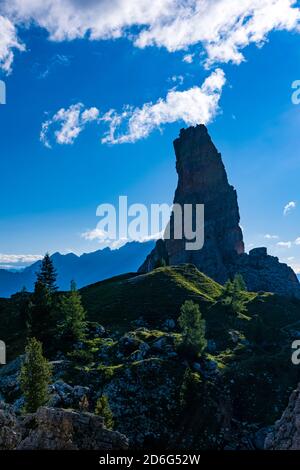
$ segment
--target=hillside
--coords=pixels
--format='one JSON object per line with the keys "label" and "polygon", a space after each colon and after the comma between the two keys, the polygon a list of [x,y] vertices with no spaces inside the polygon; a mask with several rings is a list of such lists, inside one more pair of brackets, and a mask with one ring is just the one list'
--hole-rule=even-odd
{"label": "hillside", "polygon": [[[159,268],[144,275],[127,274],[96,283],[81,289],[82,300],[87,312],[89,323],[89,338],[66,358],[57,351],[60,360],[55,362],[55,379],[53,400],[57,406],[78,408],[72,392],[77,386],[86,387],[92,408],[99,393],[105,393],[109,398],[116,422],[117,430],[127,435],[133,447],[158,445],[197,449],[212,448],[250,448],[254,446],[261,429],[274,422],[285,408],[289,395],[299,380],[299,370],[291,361],[291,343],[300,333],[300,301],[268,293],[241,292],[245,309],[243,313],[233,314],[223,302],[224,288],[190,265]],[[198,399],[183,412],[180,399],[187,363],[178,349],[182,337],[177,321],[182,303],[189,298],[198,304],[206,322],[206,337],[208,345],[203,357],[192,365]],[[0,337],[7,342],[9,360],[24,352],[25,329],[18,311],[18,295],[12,298],[0,300]],[[18,404],[20,396],[16,383],[19,363],[0,369],[0,392],[8,402]]]}
{"label": "hillside", "polygon": [[131,274],[100,282],[81,289],[83,303],[89,313],[90,319],[102,323],[107,326],[128,328],[131,321],[137,320],[141,317],[152,325],[167,318],[177,318],[180,307],[185,300],[190,299],[200,303],[211,305],[222,292],[222,287],[214,281],[198,271],[193,265],[183,265],[183,266],[159,268],[145,275],[139,275]]}

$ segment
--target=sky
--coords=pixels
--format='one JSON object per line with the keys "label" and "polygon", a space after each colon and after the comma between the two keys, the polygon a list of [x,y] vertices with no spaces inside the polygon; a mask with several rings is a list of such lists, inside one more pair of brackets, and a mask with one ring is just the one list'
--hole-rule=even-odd
{"label": "sky", "polygon": [[268,251],[300,272],[300,159],[299,150],[300,100],[293,100],[293,83],[300,79],[300,3],[292,0],[64,0],[0,0],[0,79],[6,84],[6,105],[0,105],[0,267],[16,267],[31,263],[47,252],[91,252],[103,246],[95,231],[99,218],[95,215],[98,205],[104,203],[117,204],[120,195],[128,195],[128,203],[172,203],[177,180],[173,142],[182,127],[205,123],[215,144],[222,155],[230,182],[237,188],[241,219],[247,251],[255,246],[268,246]]}

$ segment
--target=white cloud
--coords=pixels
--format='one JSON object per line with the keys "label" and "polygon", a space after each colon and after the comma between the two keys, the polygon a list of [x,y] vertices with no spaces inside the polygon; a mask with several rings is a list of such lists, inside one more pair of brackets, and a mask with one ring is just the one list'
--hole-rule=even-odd
{"label": "white cloud", "polygon": [[19,41],[15,27],[10,20],[0,15],[0,69],[2,69],[7,73],[11,72],[11,67],[13,62],[14,54],[14,49],[21,50],[25,50],[24,45]]}
{"label": "white cloud", "polygon": [[107,234],[102,230],[98,228],[94,228],[96,229],[89,230],[81,234],[81,237],[89,241],[96,241],[94,240],[101,241],[106,240],[107,236]]}
{"label": "white cloud", "polygon": [[0,263],[3,264],[9,265],[20,264],[30,264],[35,262],[43,258],[43,256],[42,255],[22,254],[6,254],[0,253]]}
{"label": "white cloud", "polygon": [[284,208],[283,213],[285,216],[292,210],[296,208],[296,202],[294,201],[290,201],[290,202],[286,204]]}
{"label": "white cloud", "polygon": [[184,81],[184,76],[182,75],[174,75],[170,77],[169,77],[168,81],[173,83],[176,84],[182,85]]}
{"label": "white cloud", "polygon": [[189,63],[189,64],[193,62],[194,56],[194,54],[186,54],[185,56],[184,54],[183,61],[183,62],[188,63]]}
{"label": "white cloud", "polygon": [[295,242],[295,245],[300,245],[300,237],[299,237],[295,240],[294,244]]}
{"label": "white cloud", "polygon": [[180,120],[184,121],[188,125],[194,125],[202,123],[206,124],[212,121],[219,110],[219,101],[223,87],[226,81],[224,73],[221,69],[216,69],[204,82],[201,87],[195,86],[185,91],[180,91],[170,90],[164,100],[160,99],[155,103],[146,103],[140,108],[125,107],[122,113],[118,114],[115,110],[111,110],[100,119],[109,123],[109,131],[101,142],[113,144],[133,142],[146,137],[154,130],[164,124],[173,123]]}
{"label": "white cloud", "polygon": [[139,237],[135,238],[128,238],[124,237],[115,239],[110,239],[109,234],[98,228],[97,228],[81,233],[81,237],[88,241],[96,241],[100,243],[102,248],[107,247],[113,249],[111,250],[117,249],[127,243],[135,241],[142,242],[140,243],[161,239],[163,236],[164,231],[157,233]]}
{"label": "white cloud", "polygon": [[278,235],[266,234],[264,236],[265,239],[274,240],[279,238],[279,237]]}
{"label": "white cloud", "polygon": [[175,0],[59,0],[2,0],[0,11],[17,24],[29,25],[33,22],[46,29],[52,40],[60,41],[86,37],[92,40],[126,37],[133,41],[134,45],[141,48],[152,46],[164,47],[169,51],[187,50],[191,45],[199,45],[205,52],[208,65],[218,62],[230,62],[239,63],[244,60],[242,50],[251,43],[259,45],[266,41],[269,33],[274,30],[299,30],[300,11],[297,0]]}
{"label": "white cloud", "polygon": [[282,242],[278,242],[277,245],[278,246],[283,248],[287,248],[290,249],[292,246],[292,242],[290,241],[285,242],[281,241]]}
{"label": "white cloud", "polygon": [[46,147],[51,148],[49,136],[50,129],[54,126],[56,129],[54,132],[54,138],[57,144],[73,144],[75,140],[84,129],[88,123],[99,120],[99,110],[95,107],[84,109],[84,105],[81,103],[77,103],[66,109],[62,108],[50,119],[46,121],[42,124],[42,129],[40,135],[40,140]]}

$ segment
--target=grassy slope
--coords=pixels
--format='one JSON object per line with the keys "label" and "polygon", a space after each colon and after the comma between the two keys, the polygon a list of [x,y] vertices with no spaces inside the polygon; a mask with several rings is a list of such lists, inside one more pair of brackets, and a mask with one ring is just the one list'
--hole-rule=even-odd
{"label": "grassy slope", "polygon": [[[287,299],[271,294],[244,293],[248,309],[247,315],[237,319],[229,318],[224,308],[216,301],[224,288],[200,272],[192,265],[182,265],[180,266],[159,268],[145,275],[128,274],[116,277],[80,289],[84,306],[87,311],[89,320],[96,321],[113,330],[129,331],[132,327],[131,322],[142,317],[154,328],[160,325],[163,320],[169,318],[177,319],[182,304],[186,299],[191,299],[198,303],[207,322],[207,333],[210,338],[223,340],[225,347],[229,340],[228,333],[229,329],[237,329],[245,337],[252,341],[263,329],[263,335],[266,341],[278,343],[289,337],[289,329],[300,329],[300,302]],[[22,352],[24,333],[13,302],[9,299],[0,299],[0,339],[6,341],[10,347],[11,355]]]}
{"label": "grassy slope", "polygon": [[187,299],[192,299],[204,306],[212,304],[222,291],[222,287],[190,265],[182,265],[184,266],[159,268],[148,274],[136,276],[125,279],[114,279],[98,283],[81,289],[81,293],[84,305],[89,313],[89,318],[108,326],[120,327],[128,329],[130,321],[135,320],[142,317],[153,325],[159,320],[176,317],[183,302]]}
{"label": "grassy slope", "polygon": [[[242,421],[270,424],[278,418],[286,405],[291,390],[299,380],[299,368],[291,363],[291,344],[294,337],[293,329],[300,331],[300,301],[285,298],[270,294],[244,293],[247,309],[245,314],[233,317],[218,300],[223,288],[191,265],[159,268],[146,275],[127,274],[88,286],[80,290],[89,319],[104,325],[113,331],[126,332],[133,329],[132,321],[142,317],[149,323],[149,327],[154,330],[149,337],[138,338],[151,344],[160,333],[162,322],[166,319],[178,317],[181,305],[186,299],[191,299],[198,303],[206,320],[207,338],[214,340],[217,346],[215,350],[206,356],[216,362],[222,374],[217,389],[217,399],[222,402],[223,393],[229,389],[235,412],[235,417]],[[23,351],[25,335],[11,300],[0,299],[0,338],[7,342],[10,359]],[[122,374],[125,365],[112,360],[114,374]],[[166,368],[165,373],[174,366],[172,361],[162,361],[162,367]],[[181,362],[175,362],[180,378],[184,371]],[[114,357],[114,347],[112,342],[112,354]],[[142,335],[138,331],[134,335]]]}
{"label": "grassy slope", "polygon": [[92,319],[108,326],[128,331],[131,321],[142,317],[148,321],[150,327],[159,329],[164,319],[178,317],[181,305],[187,299],[191,299],[198,303],[206,320],[207,338],[217,342],[217,350],[207,356],[217,362],[224,378],[224,383],[229,383],[237,419],[251,422],[255,421],[267,424],[274,422],[285,407],[290,393],[300,379],[299,368],[291,363],[291,345],[293,338],[293,330],[300,330],[300,302],[268,293],[263,294],[249,293],[244,294],[248,312],[233,318],[218,300],[223,288],[190,265],[160,268],[148,274],[127,279],[101,282],[81,290],[84,303]]}

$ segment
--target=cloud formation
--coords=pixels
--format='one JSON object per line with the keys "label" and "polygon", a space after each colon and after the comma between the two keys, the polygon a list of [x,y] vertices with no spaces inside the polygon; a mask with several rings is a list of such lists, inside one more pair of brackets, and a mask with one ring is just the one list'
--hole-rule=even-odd
{"label": "cloud formation", "polygon": [[296,208],[296,203],[295,201],[291,201],[285,205],[284,208],[283,213],[285,216],[289,213],[294,209]]}
{"label": "cloud formation", "polygon": [[6,254],[0,253],[0,264],[12,265],[22,264],[26,265],[27,264],[31,264],[39,260],[43,257],[42,255],[22,254]]}
{"label": "cloud formation", "polygon": [[55,128],[54,137],[55,142],[59,144],[73,144],[75,140],[85,128],[87,124],[98,120],[99,116],[99,110],[95,107],[87,108],[85,109],[83,103],[77,103],[66,109],[62,108],[50,119],[49,119],[42,124],[42,129],[40,135],[40,140],[46,147],[51,148],[50,129]]}
{"label": "cloud formation", "polygon": [[115,110],[111,110],[102,117],[101,119],[109,124],[109,130],[102,140],[103,143],[115,144],[124,143],[133,143],[140,139],[147,137],[154,129],[159,128],[164,124],[182,121],[188,125],[194,125],[202,123],[206,124],[212,121],[219,110],[219,102],[222,90],[226,80],[223,70],[217,68],[204,82],[201,87],[195,86],[187,90],[183,91],[170,90],[165,99],[160,99],[155,103],[146,103],[142,107],[138,108],[125,107],[122,113],[118,114]]}
{"label": "cloud formation", "polygon": [[187,51],[190,46],[199,45],[199,51],[205,51],[207,67],[219,61],[238,63],[244,60],[243,49],[251,43],[261,45],[266,41],[269,33],[275,30],[299,31],[300,12],[297,0],[186,0],[100,0],[2,0],[0,12],[16,25],[28,25],[35,23],[48,31],[50,39],[55,41],[72,40],[76,38],[88,38],[92,40],[128,37],[136,47],[143,48],[150,46],[164,47],[171,52],[182,50]]}
{"label": "cloud formation", "polygon": [[290,249],[292,246],[292,242],[290,241],[285,242],[281,241],[282,242],[278,242],[277,245],[278,246],[283,248],[287,248]]}
{"label": "cloud formation", "polygon": [[266,234],[264,236],[265,239],[274,240],[279,238],[279,237],[278,235]]}
{"label": "cloud formation", "polygon": [[120,114],[114,108],[101,115],[99,109],[95,107],[85,109],[82,103],[75,104],[66,109],[62,108],[51,118],[43,122],[39,140],[49,149],[53,140],[58,144],[73,144],[76,139],[85,128],[87,124],[94,121],[109,125],[102,139],[102,143],[111,144],[132,143],[146,137],[155,129],[160,128],[164,124],[182,121],[188,125],[206,124],[212,121],[218,112],[221,93],[226,80],[224,72],[218,69],[208,76],[201,87],[196,86],[184,91],[169,90],[165,99],[160,99],[155,103],[147,103],[139,108],[134,108],[127,105]]}
{"label": "cloud formation", "polygon": [[9,19],[4,17],[0,15],[0,69],[4,70],[5,73],[10,73],[14,57],[14,49],[21,50],[21,51],[25,50],[25,46],[20,42],[17,36],[16,28]]}

